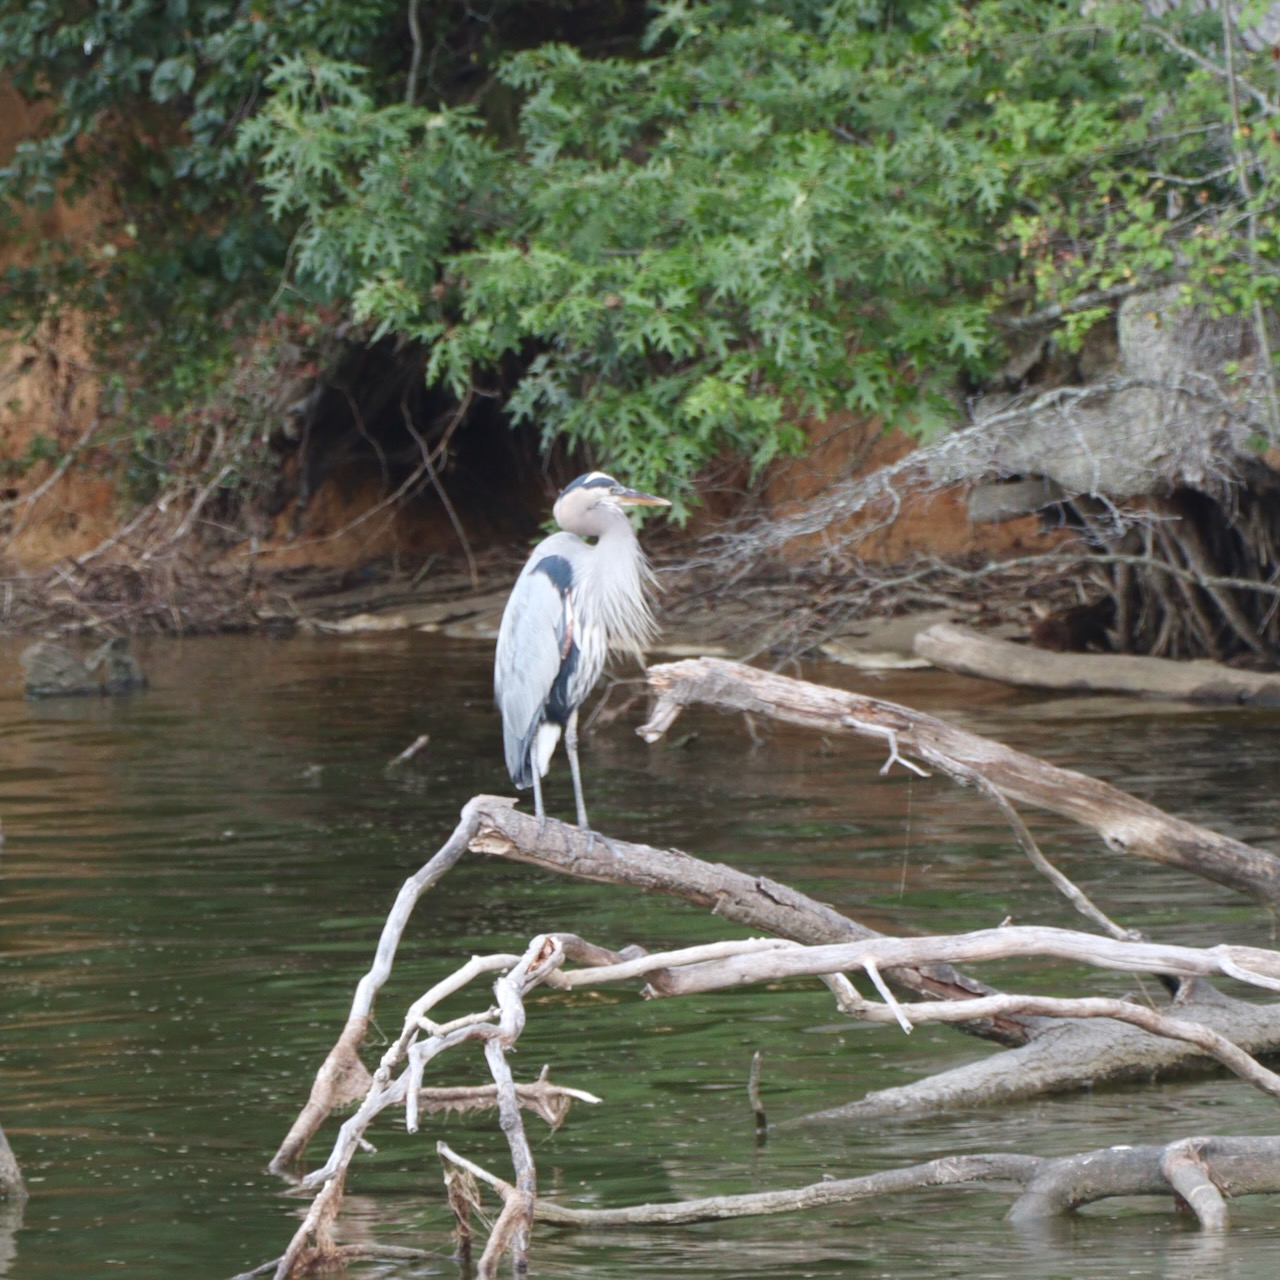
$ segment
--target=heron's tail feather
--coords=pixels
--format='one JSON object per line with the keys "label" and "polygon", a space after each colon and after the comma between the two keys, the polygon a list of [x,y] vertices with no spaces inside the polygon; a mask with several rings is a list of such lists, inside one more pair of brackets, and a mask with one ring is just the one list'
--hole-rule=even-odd
{"label": "heron's tail feather", "polygon": [[561,736],[561,726],[543,720],[537,724],[521,739],[513,735],[505,735],[504,742],[507,766],[513,783],[519,790],[532,787],[535,767],[539,778],[546,776],[552,756]]}

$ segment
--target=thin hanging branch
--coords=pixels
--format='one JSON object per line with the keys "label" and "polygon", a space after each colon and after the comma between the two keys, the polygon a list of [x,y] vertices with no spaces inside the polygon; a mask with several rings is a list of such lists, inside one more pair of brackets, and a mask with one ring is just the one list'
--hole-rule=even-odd
{"label": "thin hanging branch", "polygon": [[405,102],[407,106],[414,106],[416,102],[417,87],[423,51],[423,42],[419,12],[419,0],[409,0],[407,18],[412,44],[412,55],[406,83]]}
{"label": "thin hanging branch", "polygon": [[1001,791],[980,774],[973,773],[972,778],[975,786],[997,806],[1008,822],[1016,838],[1032,864],[1078,912],[1113,938],[1129,941],[1142,941],[1141,935],[1126,929],[1114,922],[1083,893],[1076,885],[1045,858],[1027,825]]}

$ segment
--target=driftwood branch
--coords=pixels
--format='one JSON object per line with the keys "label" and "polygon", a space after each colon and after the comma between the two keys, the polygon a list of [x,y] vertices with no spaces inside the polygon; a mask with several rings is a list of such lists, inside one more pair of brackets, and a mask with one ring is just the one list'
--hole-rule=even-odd
{"label": "driftwood branch", "polygon": [[1063,1215],[1090,1203],[1114,1196],[1166,1194],[1172,1189],[1165,1170],[1171,1153],[1181,1157],[1193,1145],[1197,1161],[1219,1191],[1231,1196],[1280,1191],[1280,1137],[1202,1137],[1164,1147],[1144,1146],[1120,1146],[1046,1162],[1008,1212],[1010,1221],[1023,1222]]}
{"label": "driftwood branch", "polygon": [[564,953],[539,947],[537,953],[531,948],[526,958],[509,974],[499,978],[495,985],[499,1008],[499,1033],[485,1041],[485,1056],[497,1087],[500,1125],[507,1139],[516,1173],[516,1182],[491,1233],[478,1267],[479,1280],[493,1276],[505,1255],[511,1252],[514,1275],[522,1275],[528,1272],[528,1251],[536,1200],[536,1171],[521,1116],[516,1087],[507,1059],[525,1025],[523,998],[525,983],[532,987],[539,980],[528,971],[538,965],[558,964]]}
{"label": "driftwood branch", "polygon": [[[902,988],[933,999],[958,1001],[965,1030],[978,1030],[1006,1045],[1023,1046],[1019,1063],[990,1060],[847,1104],[832,1114],[863,1116],[989,1103],[1052,1089],[1069,1089],[1183,1066],[1196,1055],[1187,1046],[1153,1045],[1121,1026],[1103,1032],[1077,1024],[1055,1028],[1051,1042],[1042,1037],[1043,1021],[1007,1002],[974,1003],[1000,994],[952,967],[979,958],[976,952],[930,950],[907,939],[886,940],[832,909],[780,884],[702,861],[675,850],[659,850],[618,840],[601,841],[553,820],[543,826],[497,797],[477,797],[466,806],[459,826],[439,852],[402,889],[383,932],[375,965],[360,982],[348,1023],[317,1077],[312,1096],[281,1151],[293,1150],[301,1135],[308,1139],[337,1105],[357,1097],[376,1110],[404,1102],[413,1128],[422,1083],[369,1099],[369,1074],[356,1055],[376,993],[387,977],[398,939],[417,896],[468,847],[577,877],[673,894],[748,928],[806,944],[869,943],[873,962]],[[1269,1006],[1246,1005],[1201,989],[1183,1013],[1253,1054],[1280,1044],[1280,1015]],[[1224,972],[1233,977],[1270,976],[1268,953],[1219,948],[1213,966],[1193,963],[1157,947],[1133,962],[1134,971],[1171,972],[1180,977]],[[556,935],[575,963],[596,963],[609,953],[566,935]],[[643,960],[633,967],[632,977],[644,970],[655,994],[674,994],[675,971],[652,972]],[[421,1029],[424,1010],[415,1006],[394,1051],[400,1053]],[[832,953],[818,961],[822,972],[838,974],[852,959]],[[904,721],[898,732],[904,749],[916,749],[913,726]],[[940,729],[968,744],[985,742],[943,724]],[[987,742],[987,754],[998,763],[1009,749]],[[998,948],[1012,945],[1013,932],[999,931]],[[449,1033],[465,1038],[467,1027],[454,1027]],[[429,1005],[441,996],[434,990],[423,999]],[[1080,779],[1109,793],[1106,784]]]}
{"label": "driftwood branch", "polygon": [[1161,1173],[1181,1198],[1195,1214],[1202,1229],[1211,1232],[1221,1232],[1227,1228],[1227,1209],[1222,1193],[1213,1181],[1209,1170],[1200,1153],[1200,1144],[1195,1138],[1171,1144],[1164,1152],[1161,1162]]}
{"label": "driftwood branch", "polygon": [[[588,985],[636,976],[653,967],[664,971],[662,986],[651,989],[654,996],[683,996],[742,984],[865,968],[869,963],[883,969],[942,962],[972,963],[1017,957],[1048,956],[1123,972],[1164,973],[1184,978],[1217,974],[1235,978],[1280,993],[1280,952],[1259,948],[1222,945],[1204,949],[1106,938],[1053,927],[1011,926],[962,934],[933,937],[882,937],[858,942],[812,946],[765,944],[737,954],[700,961],[699,948],[564,974],[560,980],[564,986]],[[961,1015],[969,1001],[956,1004],[957,1013]]]}
{"label": "driftwood branch", "polygon": [[[1210,1184],[1220,1196],[1279,1192],[1280,1188],[1280,1137],[1202,1137],[1160,1146],[1117,1146],[1066,1157],[1047,1158],[1011,1153],[994,1153],[950,1156],[901,1169],[887,1170],[855,1178],[826,1181],[795,1189],[709,1197],[664,1204],[647,1204],[611,1209],[581,1209],[542,1199],[538,1206],[539,1222],[569,1228],[618,1228],[684,1224],[797,1211],[946,1186],[1012,1186],[1023,1190],[1008,1214],[1011,1221],[1023,1223],[1065,1215],[1086,1204],[1120,1196],[1182,1194],[1182,1188]],[[504,1199],[513,1191],[509,1184],[439,1143],[437,1148],[444,1161],[489,1186]],[[1184,1173],[1190,1151],[1201,1174],[1193,1180]]]}
{"label": "driftwood branch", "polygon": [[647,677],[659,699],[649,721],[637,731],[650,743],[666,732],[686,705],[700,702],[725,710],[751,713],[826,732],[855,732],[883,737],[891,729],[898,749],[965,780],[979,773],[1009,799],[1062,814],[1097,832],[1111,852],[1144,858],[1182,869],[1272,904],[1280,903],[1280,856],[1178,819],[1100,780],[1055,766],[902,705],[792,679],[720,659],[703,658],[650,667]]}
{"label": "driftwood branch", "polygon": [[[545,981],[565,962],[565,949],[553,938],[542,934],[531,941],[522,956],[475,957],[448,980],[437,984],[408,1010],[401,1035],[387,1048],[356,1113],[342,1125],[327,1163],[301,1180],[300,1187],[317,1191],[307,1215],[274,1270],[275,1280],[290,1280],[303,1272],[330,1265],[342,1255],[333,1235],[333,1226],[342,1200],[347,1174],[373,1120],[391,1105],[405,1104],[408,1127],[413,1128],[425,1064],[444,1052],[468,1042],[481,1041],[494,1080],[501,1125],[511,1149],[517,1175],[515,1190],[495,1225],[477,1271],[478,1280],[490,1280],[504,1255],[510,1253],[518,1274],[527,1270],[527,1251],[536,1191],[536,1176],[520,1113],[523,1101],[505,1060],[524,1027],[524,994]],[[467,1016],[439,1025],[427,1018],[433,1006],[471,980],[496,970],[501,972],[493,988],[497,1007],[480,1016]],[[546,1085],[545,1072],[537,1084]]]}
{"label": "driftwood branch", "polygon": [[923,1002],[903,1005],[890,994],[879,975],[880,966],[919,965],[937,959],[969,963],[1018,956],[1051,956],[1123,972],[1165,973],[1185,978],[1214,973],[1235,977],[1272,991],[1280,991],[1280,952],[1222,946],[1204,950],[1094,937],[1058,928],[1001,928],[951,937],[894,939],[815,947],[776,944],[742,945],[726,955],[727,944],[657,954],[619,964],[607,964],[556,975],[554,985],[571,988],[632,979],[652,971],[663,974],[662,989],[647,988],[645,995],[670,997],[698,994],[745,985],[859,968],[868,974],[885,1002],[878,1007],[859,998],[851,1006],[840,1000],[842,1010],[865,1020],[898,1023],[906,1033],[919,1023],[963,1021],[972,1012],[1063,1019],[1105,1018],[1130,1024],[1154,1035],[1195,1046],[1262,1091],[1280,1099],[1280,1076],[1266,1069],[1224,1035],[1200,1023],[1122,1000],[1103,998],[1063,999],[1002,994],[963,1002]]}
{"label": "driftwood branch", "polygon": [[[579,878],[673,895],[749,929],[808,944],[877,938],[881,935],[791,887],[720,864],[711,864],[675,849],[658,849],[617,839],[597,840],[575,828],[549,819],[544,823],[502,804],[477,807],[478,826],[470,844],[473,849]],[[891,976],[900,987],[924,995],[948,999],[965,999],[994,993],[992,988],[941,963],[923,968],[895,968]],[[1034,1029],[1018,1019],[993,1022],[978,1020],[963,1029],[1006,1044],[1024,1044]],[[660,980],[650,981],[660,991]]]}
{"label": "driftwood branch", "polygon": [[[515,1084],[516,1097],[521,1107],[538,1115],[554,1132],[563,1122],[574,1100],[596,1105],[602,1101],[599,1097],[585,1090],[554,1084],[548,1078],[548,1068],[544,1067],[538,1081]],[[471,1086],[439,1086],[422,1089],[418,1096],[417,1110],[419,1114],[448,1114],[493,1109],[499,1106],[498,1085],[492,1084]]]}
{"label": "driftwood branch", "polygon": [[344,1031],[316,1074],[309,1099],[269,1165],[271,1172],[282,1173],[300,1157],[312,1137],[334,1109],[366,1095],[371,1080],[357,1053],[367,1031],[376,994],[388,978],[403,930],[419,897],[462,857],[478,824],[477,805],[483,796],[465,806],[458,826],[440,850],[402,887],[383,929],[370,970],[359,982]]}
{"label": "driftwood branch", "polygon": [[1207,660],[1183,661],[1123,654],[1059,653],[998,639],[950,624],[937,624],[919,633],[912,646],[917,654],[942,668],[964,674],[1020,686],[1074,692],[1104,692],[1209,703],[1272,706],[1280,705],[1280,675],[1237,669]]}
{"label": "driftwood branch", "polygon": [[[1151,1072],[1151,1045],[1175,1044],[1180,1055],[1208,1055],[1256,1086],[1280,1098],[1280,1079],[1250,1057],[1248,1037],[1210,1025],[1213,997],[1201,1006],[1186,1001],[1167,1013],[1115,999],[972,995],[971,985],[940,984],[947,998],[901,1003],[879,974],[937,972],[953,962],[974,963],[1013,956],[1049,955],[1125,971],[1168,973],[1185,980],[1223,973],[1268,989],[1280,989],[1280,953],[1244,947],[1189,948],[1035,928],[1006,928],[944,938],[891,938],[836,926],[842,917],[780,887],[671,851],[601,840],[557,822],[540,823],[492,796],[471,800],[447,843],[401,891],[384,928],[375,965],[361,982],[352,1012],[367,1019],[373,995],[386,978],[398,939],[416,896],[468,848],[548,865],[575,875],[675,892],[729,915],[769,919],[779,931],[844,934],[838,941],[808,946],[786,938],[725,941],[650,955],[601,948],[572,934],[538,935],[521,953],[473,957],[408,1006],[400,1033],[384,1052],[355,1114],[342,1125],[328,1161],[300,1182],[317,1193],[295,1237],[275,1268],[276,1280],[286,1280],[346,1256],[333,1235],[348,1173],[372,1122],[389,1107],[404,1105],[407,1127],[416,1129],[425,1098],[424,1071],[438,1055],[469,1042],[481,1043],[494,1082],[482,1101],[497,1104],[516,1174],[513,1182],[496,1178],[441,1147],[460,1242],[468,1248],[473,1197],[465,1178],[490,1182],[503,1200],[476,1272],[479,1280],[494,1276],[508,1253],[517,1274],[525,1271],[533,1221],[569,1221],[537,1199],[536,1171],[520,1112],[532,1104],[551,1123],[560,1123],[571,1090],[551,1104],[542,1095],[546,1074],[533,1086],[516,1085],[506,1061],[525,1023],[525,996],[540,984],[561,989],[647,979],[646,995],[668,997],[804,975],[826,982],[848,1015],[909,1028],[919,1023],[1006,1019],[1040,1031],[1033,1043],[999,1056],[995,1074],[1012,1097],[1015,1078],[1027,1093],[1044,1087],[1044,1072],[1017,1068],[1048,1041],[1047,1061],[1093,1065],[1090,1082],[1098,1078],[1097,1061],[1076,1052],[1071,1040],[1044,1032],[1070,1032],[1093,1019],[1105,1019],[1148,1043],[1129,1043],[1118,1061]],[[622,1221],[686,1221],[831,1203],[831,1183],[820,1188],[627,1211]],[[1193,1152],[1170,1148],[1160,1158],[1160,1186],[1193,1198],[1207,1225],[1225,1223],[1211,1188],[1227,1188],[1200,1143]],[[991,1157],[1026,1190],[1015,1208],[1024,1217],[1045,1206],[1071,1209],[1081,1195],[1080,1180],[1052,1165],[1016,1157]],[[982,1165],[949,1162],[850,1182],[846,1198],[889,1190],[979,1179]],[[433,1012],[440,1003],[489,973],[495,974],[493,1007],[441,1022]],[[884,1003],[870,1003],[855,992],[843,973],[858,968],[869,974]],[[437,1101],[447,1107],[481,1102],[478,1091],[444,1091]],[[932,1097],[964,1098],[964,1089],[949,1082]],[[1275,1011],[1266,1009],[1260,1016],[1276,1043]],[[1118,1193],[1089,1182],[1089,1195]],[[902,1111],[903,1107],[873,1107],[869,1114]],[[827,1116],[855,1114],[856,1103]]]}

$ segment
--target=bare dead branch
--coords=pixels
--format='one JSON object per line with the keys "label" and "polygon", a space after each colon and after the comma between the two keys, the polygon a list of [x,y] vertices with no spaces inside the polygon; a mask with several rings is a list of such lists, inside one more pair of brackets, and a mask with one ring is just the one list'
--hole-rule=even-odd
{"label": "bare dead branch", "polygon": [[414,758],[430,744],[430,735],[425,733],[419,735],[411,744],[385,765],[388,770],[399,767]]}
{"label": "bare dead branch", "polygon": [[[1167,1194],[1170,1189],[1162,1168],[1167,1147],[1117,1146],[1047,1162],[1009,1211],[1009,1221],[1024,1222],[1061,1215],[1104,1198],[1127,1195]],[[1280,1137],[1205,1137],[1194,1139],[1197,1154],[1215,1185],[1230,1196],[1268,1192],[1280,1189]]]}
{"label": "bare dead branch", "polygon": [[474,555],[460,518],[441,481],[437,461],[446,457],[450,440],[464,419],[474,399],[475,388],[469,386],[435,450],[431,450],[415,426],[409,406],[407,389],[401,403],[402,416],[407,430],[418,445],[422,458],[422,465],[453,527],[466,560],[473,590],[480,590],[480,580]]}
{"label": "bare dead branch", "polygon": [[6,542],[10,542],[22,531],[40,500],[66,473],[90,442],[100,426],[100,420],[95,416],[78,438],[60,459],[47,477],[28,493],[21,494],[17,497],[0,502],[0,513],[20,506],[24,508],[23,514],[6,536]]}
{"label": "bare dead branch", "polygon": [[[577,877],[674,895],[752,930],[761,930],[796,941],[814,943],[879,937],[872,930],[788,886],[722,865],[712,865],[675,849],[662,850],[617,839],[593,841],[576,828],[549,819],[542,828],[534,818],[508,806],[492,805],[482,807],[483,819],[470,845],[477,852],[494,854]],[[943,998],[965,999],[977,994],[990,994],[993,989],[943,964],[923,970],[898,969],[891,976],[903,988]],[[1032,1029],[1016,1022],[976,1023],[966,1030],[1008,1044],[1025,1043]],[[651,983],[659,990],[662,984],[654,978]]]}
{"label": "bare dead branch", "polygon": [[1149,859],[1188,871],[1267,902],[1280,902],[1280,856],[1174,818],[1102,781],[1043,762],[998,743],[897,704],[791,679],[719,659],[706,658],[650,667],[648,676],[659,699],[649,721],[637,731],[650,743],[666,732],[687,704],[701,702],[729,711],[746,711],[825,732],[862,732],[866,723],[895,731],[900,748],[946,772],[959,763],[962,781],[977,771],[1009,798],[1070,817],[1098,833],[1111,852]]}
{"label": "bare dead branch", "polygon": [[[544,1067],[539,1080],[514,1085],[520,1108],[532,1111],[545,1121],[553,1131],[562,1124],[573,1100],[598,1105],[601,1099],[585,1090],[553,1084],[547,1077],[548,1068]],[[419,1115],[495,1109],[499,1102],[497,1084],[469,1086],[434,1086],[420,1090],[417,1105]]]}
{"label": "bare dead branch", "polygon": [[[735,985],[797,977],[811,977],[874,966],[885,970],[940,962],[973,964],[1017,957],[1051,957],[1122,972],[1165,973],[1182,978],[1222,975],[1240,978],[1268,991],[1280,992],[1280,952],[1225,944],[1203,949],[1099,936],[1046,926],[1007,926],[938,937],[879,937],[845,943],[804,946],[793,944],[754,945],[703,960],[697,947],[671,953],[657,953],[623,965],[574,970],[560,975],[558,985],[573,987],[633,978],[653,967],[666,975],[661,989],[651,991],[655,997],[683,996]],[[969,1001],[951,1002],[961,1018]],[[924,1005],[899,1006],[904,1017]],[[727,944],[716,944],[706,949],[709,953]]]}
{"label": "bare dead branch", "polygon": [[269,1165],[272,1172],[281,1173],[300,1157],[308,1142],[335,1107],[366,1095],[371,1080],[357,1053],[369,1025],[373,1001],[389,975],[403,930],[419,897],[462,857],[479,823],[478,805],[484,798],[479,797],[464,807],[458,826],[438,852],[417,873],[405,882],[385,923],[371,969],[359,982],[345,1028],[316,1075],[309,1100]]}
{"label": "bare dead branch", "polygon": [[766,1135],[768,1126],[767,1116],[760,1094],[760,1081],[763,1057],[761,1051],[756,1050],[753,1054],[750,1066],[747,1089],[749,1102],[754,1116],[757,1141],[762,1141]]}
{"label": "bare dead branch", "polygon": [[1019,331],[1031,331],[1052,326],[1065,317],[1091,308],[1110,305],[1152,287],[1152,280],[1086,291],[1074,297],[1070,301],[1050,304],[1024,315],[1014,314],[1000,314],[993,317],[993,322],[1002,328]]}
{"label": "bare dead branch", "polygon": [[[709,1197],[666,1204],[645,1204],[612,1209],[581,1209],[542,1199],[538,1207],[539,1222],[570,1228],[589,1229],[674,1225],[799,1211],[946,1186],[1024,1187],[1010,1212],[1010,1220],[1023,1223],[1060,1215],[1105,1198],[1139,1195],[1167,1195],[1176,1190],[1164,1172],[1165,1160],[1192,1145],[1213,1183],[1234,1195],[1280,1191],[1280,1137],[1209,1137],[1163,1146],[1118,1146],[1056,1159],[1009,1153],[958,1155],[854,1178],[825,1181],[797,1189]],[[510,1185],[440,1143],[437,1148],[443,1160],[492,1187],[501,1197],[510,1194]]]}
{"label": "bare dead branch", "polygon": [[528,1271],[527,1257],[536,1199],[536,1172],[521,1118],[515,1086],[506,1057],[523,1028],[525,1019],[521,988],[522,974],[517,970],[510,976],[500,978],[495,985],[501,1008],[501,1032],[485,1042],[485,1054],[497,1088],[501,1129],[507,1138],[516,1172],[516,1183],[491,1234],[478,1266],[478,1280],[485,1280],[494,1275],[503,1257],[510,1251],[514,1273],[520,1275]]}

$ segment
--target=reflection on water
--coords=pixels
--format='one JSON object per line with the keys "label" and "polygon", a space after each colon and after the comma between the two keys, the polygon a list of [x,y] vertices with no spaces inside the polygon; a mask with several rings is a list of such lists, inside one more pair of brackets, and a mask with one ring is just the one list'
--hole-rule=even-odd
{"label": "reflection on water", "polygon": [[[0,1276],[224,1277],[279,1253],[303,1206],[263,1171],[337,1031],[393,894],[448,832],[471,794],[507,790],[484,650],[417,635],[321,641],[225,638],[153,643],[142,653],[154,687],[135,699],[28,704],[19,694],[16,642],[0,647],[0,814],[8,844],[0,856],[0,1118],[31,1182],[26,1210],[0,1206]],[[551,1062],[557,1078],[601,1094],[603,1106],[577,1109],[559,1134],[532,1131],[542,1186],[568,1202],[603,1205],[803,1184],[964,1151],[1070,1152],[1113,1142],[1275,1131],[1274,1105],[1230,1079],[1040,1101],[1014,1110],[844,1130],[780,1129],[757,1151],[744,1086],[752,1051],[765,1051],[765,1102],[779,1121],[990,1052],[943,1028],[912,1035],[839,1023],[822,988],[643,1003],[629,992],[535,999],[515,1069],[525,1077]],[[736,720],[689,712],[670,743],[647,749],[621,721],[594,737],[585,756],[593,815],[605,830],[785,879],[885,930],[961,930],[1003,920],[1073,925],[979,798],[940,779],[880,778],[877,746],[772,728],[756,747]],[[609,1238],[540,1232],[533,1257],[539,1274],[570,1277],[1019,1276],[1271,1277],[1280,1236],[1266,1201],[1237,1202],[1226,1243],[1203,1239],[1157,1201],[1102,1205],[1045,1235],[1019,1235],[1001,1222],[1008,1196],[950,1190],[818,1214],[802,1227],[762,1219]],[[815,675],[946,715],[1063,764],[1097,773],[1184,816],[1266,844],[1280,827],[1280,720],[1275,713],[1190,711],[1044,699],[925,671],[869,678],[826,667]],[[687,943],[725,934],[725,925],[684,905],[475,859],[459,866],[418,910],[378,1013],[391,1026],[408,1000],[474,950],[515,949],[540,929],[570,929],[610,945]],[[1122,862],[1065,821],[1030,815],[1046,852],[1122,921],[1178,943],[1270,942],[1267,915],[1229,893],[1158,867]],[[346,1236],[438,1248],[432,1265],[365,1267],[359,1275],[453,1275],[432,1129],[415,1138],[385,1126],[356,1169],[341,1227]],[[503,1141],[488,1117],[449,1121],[454,1147],[503,1169]],[[998,980],[1074,995],[1051,965],[1003,967]],[[470,1083],[483,1075],[479,1055],[442,1064],[439,1080]],[[432,744],[410,767],[388,774],[385,764],[424,731]],[[558,767],[547,793],[552,813],[572,813],[566,770]],[[1124,991],[1126,980],[1098,975],[1091,990]]]}

